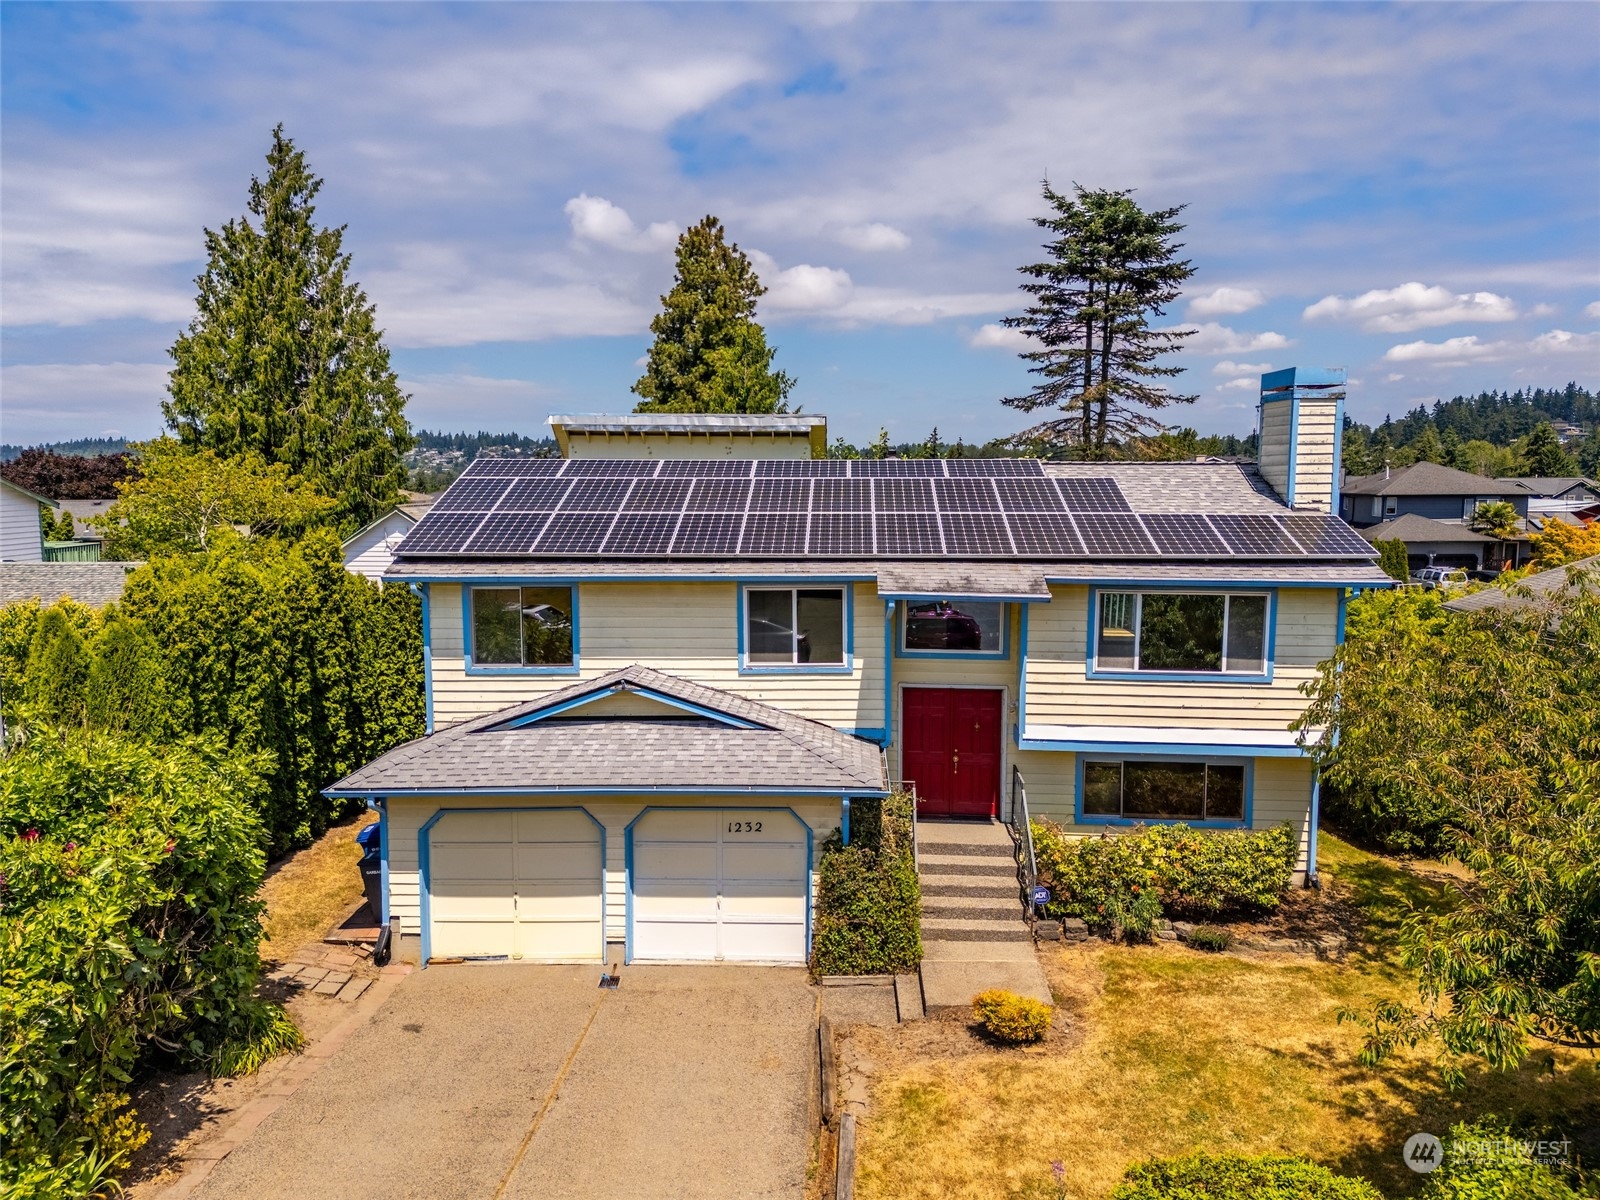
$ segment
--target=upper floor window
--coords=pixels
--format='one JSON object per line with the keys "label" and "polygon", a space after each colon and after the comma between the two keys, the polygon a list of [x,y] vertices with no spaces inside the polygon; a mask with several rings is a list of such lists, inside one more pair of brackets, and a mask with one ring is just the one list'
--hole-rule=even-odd
{"label": "upper floor window", "polygon": [[976,601],[927,600],[906,602],[901,627],[901,651],[909,652],[984,654],[998,657],[1004,654],[1005,606],[1002,602]]}
{"label": "upper floor window", "polygon": [[1095,666],[1099,671],[1264,675],[1267,669],[1268,595],[1255,593],[1099,592]]}
{"label": "upper floor window", "polygon": [[573,589],[569,586],[540,586],[532,587],[475,587],[471,589],[471,659],[474,665],[521,667],[571,667],[574,663]]}
{"label": "upper floor window", "polygon": [[746,661],[753,666],[839,666],[846,663],[845,594],[843,587],[805,588],[750,587],[746,589],[745,636]]}

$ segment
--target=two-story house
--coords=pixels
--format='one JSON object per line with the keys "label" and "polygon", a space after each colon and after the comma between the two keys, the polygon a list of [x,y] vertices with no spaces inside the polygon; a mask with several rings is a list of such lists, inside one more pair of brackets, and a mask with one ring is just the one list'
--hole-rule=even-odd
{"label": "two-story house", "polygon": [[540,960],[803,962],[809,950],[814,870],[822,838],[849,825],[851,801],[914,782],[924,818],[1008,819],[1020,777],[1033,812],[1086,835],[1163,820],[1222,830],[1290,824],[1300,833],[1302,878],[1315,861],[1316,789],[1311,762],[1288,727],[1306,704],[1298,689],[1337,647],[1350,590],[1387,584],[1368,545],[1338,518],[1336,434],[1344,374],[1299,369],[1263,377],[1261,471],[1242,464],[1043,463],[1031,460],[477,459],[400,546],[387,578],[413,584],[423,597],[429,734],[358,770],[329,793],[364,798],[381,812],[386,906],[430,958],[494,956]]}
{"label": "two-story house", "polygon": [[1411,567],[1483,568],[1491,563],[1516,563],[1526,556],[1521,542],[1497,540],[1470,529],[1469,522],[1479,504],[1494,501],[1511,503],[1524,530],[1533,493],[1518,480],[1489,478],[1430,462],[1420,462],[1407,467],[1343,480],[1339,513],[1370,540],[1399,540],[1406,544]]}

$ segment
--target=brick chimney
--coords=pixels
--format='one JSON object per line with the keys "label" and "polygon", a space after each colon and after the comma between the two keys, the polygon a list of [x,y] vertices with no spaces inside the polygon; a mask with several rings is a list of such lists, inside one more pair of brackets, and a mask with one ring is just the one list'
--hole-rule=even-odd
{"label": "brick chimney", "polygon": [[1262,374],[1258,424],[1260,473],[1288,504],[1297,509],[1332,513],[1337,511],[1340,468],[1339,456],[1346,377],[1345,369],[1294,367]]}

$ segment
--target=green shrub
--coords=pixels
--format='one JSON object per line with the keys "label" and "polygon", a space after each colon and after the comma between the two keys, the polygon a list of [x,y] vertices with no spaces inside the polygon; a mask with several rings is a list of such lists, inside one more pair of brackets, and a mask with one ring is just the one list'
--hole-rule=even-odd
{"label": "green shrub", "polygon": [[90,660],[82,636],[64,608],[58,605],[43,610],[38,621],[27,658],[26,698],[31,711],[51,721],[67,725],[83,724]]}
{"label": "green shrub", "polygon": [[167,716],[165,685],[159,646],[141,622],[113,613],[109,615],[93,643],[93,656],[88,675],[86,715],[89,726],[108,732],[121,732],[137,738],[153,738],[161,735]]}
{"label": "green shrub", "polygon": [[1212,926],[1201,925],[1193,929],[1188,938],[1189,944],[1197,949],[1209,952],[1220,952],[1226,950],[1232,942],[1231,934],[1228,930]]}
{"label": "green shrub", "polygon": [[975,996],[973,1000],[973,1019],[995,1040],[1008,1044],[1037,1043],[1048,1031],[1053,1013],[1051,1005],[1001,989],[990,989]]}
{"label": "green shrub", "polygon": [[252,998],[260,975],[262,837],[254,806],[266,761],[203,744],[161,749],[95,734],[34,731],[0,758],[0,1145],[0,1194],[83,1195],[86,1180],[115,1177],[144,1136],[122,1096],[141,1053],[155,1049],[186,1064],[216,1069],[216,1050],[282,1020]]}
{"label": "green shrub", "polygon": [[1196,830],[1184,825],[1141,826],[1124,833],[1106,833],[1096,837],[1072,838],[1051,821],[1038,821],[1032,826],[1041,879],[1052,887],[1052,898],[1045,911],[1050,918],[1076,917],[1134,940],[1149,939],[1160,917],[1215,916],[1223,913],[1269,911],[1277,906],[1290,884],[1299,843],[1289,825],[1261,831]]}
{"label": "green shrub", "polygon": [[819,866],[817,909],[813,935],[812,970],[819,975],[852,975],[893,973],[914,970],[921,959],[920,890],[911,847],[909,794],[898,793],[879,804],[869,800],[852,801],[852,843],[845,847],[837,830],[825,844]]}
{"label": "green shrub", "polygon": [[1341,1176],[1303,1158],[1269,1154],[1256,1156],[1196,1153],[1180,1157],[1152,1161],[1131,1167],[1108,1200],[1384,1200],[1377,1188],[1362,1178]]}
{"label": "green shrub", "polygon": [[1535,1160],[1522,1150],[1521,1139],[1497,1118],[1490,1116],[1471,1124],[1463,1123],[1451,1127],[1441,1166],[1427,1177],[1421,1200],[1499,1200],[1513,1196],[1519,1200],[1579,1200],[1580,1196],[1555,1170]]}

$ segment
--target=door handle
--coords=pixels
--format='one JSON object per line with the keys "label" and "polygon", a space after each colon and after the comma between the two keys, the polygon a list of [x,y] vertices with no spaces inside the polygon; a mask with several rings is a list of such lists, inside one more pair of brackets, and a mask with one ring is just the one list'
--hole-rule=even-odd
{"label": "door handle", "polygon": [[954,769],[953,773],[958,774],[959,772],[959,749],[953,749],[953,759]]}

